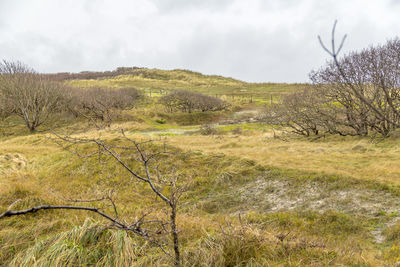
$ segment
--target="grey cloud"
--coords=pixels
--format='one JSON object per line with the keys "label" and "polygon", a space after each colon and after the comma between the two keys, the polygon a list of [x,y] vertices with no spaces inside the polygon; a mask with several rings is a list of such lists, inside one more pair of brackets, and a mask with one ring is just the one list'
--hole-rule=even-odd
{"label": "grey cloud", "polygon": [[17,1],[1,0],[0,5],[0,59],[18,59],[41,71],[48,72],[114,69],[119,66],[136,66],[171,69],[180,68],[190,69],[204,73],[228,76],[248,81],[299,82],[307,81],[309,72],[323,63],[329,58],[320,47],[316,38],[319,33],[328,42],[331,27],[335,18],[339,19],[338,34],[348,33],[349,37],[344,51],[359,49],[370,44],[382,43],[398,34],[397,30],[399,5],[394,5],[391,0],[377,1],[367,1],[363,0],[345,1],[292,0],[278,1],[248,0],[244,1],[212,0],[113,0],[90,1],[55,0]]}
{"label": "grey cloud", "polygon": [[400,5],[400,1],[398,0],[390,0],[390,4],[393,5],[398,6],[396,5]]}
{"label": "grey cloud", "polygon": [[316,38],[309,38],[306,34],[300,42],[291,36],[290,31],[280,29],[272,33],[265,33],[263,29],[247,28],[239,28],[223,34],[208,28],[197,32],[196,38],[180,46],[180,55],[183,65],[189,68],[208,73],[218,73],[247,81],[255,81],[259,82],[268,81],[293,82],[299,81],[303,82],[307,80],[308,72],[313,68],[312,63],[318,60],[313,52],[317,49],[319,49]]}

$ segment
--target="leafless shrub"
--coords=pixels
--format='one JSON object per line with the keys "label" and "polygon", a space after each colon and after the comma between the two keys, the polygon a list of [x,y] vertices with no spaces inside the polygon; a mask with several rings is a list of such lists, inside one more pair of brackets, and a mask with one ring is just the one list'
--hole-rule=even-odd
{"label": "leafless shrub", "polygon": [[130,109],[134,107],[137,101],[140,96],[140,92],[134,88],[128,88],[114,89],[98,87],[94,87],[92,88],[76,88],[72,91],[72,95],[69,106],[70,112],[76,116],[84,116],[90,121],[98,125],[95,121],[99,121],[107,126],[110,126],[114,116],[119,111]]}
{"label": "leafless shrub", "polygon": [[332,56],[333,61],[329,63],[324,67],[310,74],[312,81],[319,86],[326,89],[327,95],[331,100],[337,102],[343,107],[348,122],[355,130],[358,135],[366,135],[370,132],[378,133],[384,136],[388,136],[390,132],[399,127],[400,123],[400,52],[400,38],[389,40],[385,45],[372,46],[359,52],[354,52],[344,55],[341,59],[337,58],[345,41],[346,35],[342,40],[339,46],[336,49],[335,36],[336,21],[332,30],[331,49],[327,48],[319,37],[320,43],[324,50]]}
{"label": "leafless shrub", "polygon": [[63,105],[65,102],[66,92],[65,88],[61,83],[53,81],[44,75],[36,73],[34,70],[19,62],[12,62],[4,61],[0,63],[0,96],[2,105],[1,112],[4,115],[16,114],[24,120],[30,131],[34,131],[47,120],[54,112],[58,112],[64,108]]}
{"label": "leafless shrub", "polygon": [[229,106],[228,103],[218,98],[213,97],[205,95],[200,93],[181,90],[178,90],[160,98],[160,103],[165,106],[168,111],[171,112],[178,110],[184,112],[193,113],[191,112],[198,111],[204,112],[207,111],[217,111],[226,109]]}
{"label": "leafless shrub", "polygon": [[310,73],[310,78],[314,85],[308,89],[285,96],[280,104],[270,106],[264,114],[264,118],[266,122],[292,128],[293,132],[304,135],[317,134],[322,131],[333,134],[366,136],[370,133],[379,134],[386,136],[399,127],[400,123],[400,39],[397,38],[389,41],[385,45],[372,46],[359,52],[352,52],[339,59],[338,54],[343,46],[344,38],[336,50],[334,41],[335,23],[332,33],[332,50],[327,49],[321,41],[323,48],[333,57],[333,61],[321,68]]}
{"label": "leafless shrub", "polygon": [[319,101],[308,89],[291,94],[285,95],[282,100],[282,103],[270,105],[260,116],[259,119],[270,124],[279,125],[290,128],[294,133],[302,135],[309,136],[312,134],[318,134],[320,128],[317,124],[316,119],[316,112]]}

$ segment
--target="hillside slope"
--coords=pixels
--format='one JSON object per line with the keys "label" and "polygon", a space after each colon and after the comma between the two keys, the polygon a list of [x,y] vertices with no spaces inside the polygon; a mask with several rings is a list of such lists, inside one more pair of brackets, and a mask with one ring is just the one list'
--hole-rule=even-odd
{"label": "hillside slope", "polygon": [[144,90],[153,90],[155,94],[161,90],[175,90],[177,89],[195,91],[212,95],[240,95],[247,96],[251,95],[261,97],[268,97],[272,94],[280,94],[292,91],[310,85],[303,84],[267,83],[249,83],[234,79],[215,75],[204,75],[200,73],[187,70],[165,70],[141,68],[129,68],[129,70],[109,73],[109,75],[102,75],[86,74],[72,76],[68,79],[68,83],[75,86],[85,87],[98,86],[114,87],[116,88],[129,86]]}

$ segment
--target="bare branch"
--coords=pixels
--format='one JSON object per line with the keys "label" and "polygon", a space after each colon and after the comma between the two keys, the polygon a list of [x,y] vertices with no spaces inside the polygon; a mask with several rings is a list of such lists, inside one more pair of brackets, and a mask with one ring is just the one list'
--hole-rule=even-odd
{"label": "bare branch", "polygon": [[7,217],[22,215],[30,213],[34,213],[41,210],[63,209],[76,210],[84,210],[96,213],[117,225],[117,226],[121,227],[125,229],[126,227],[125,225],[112,218],[106,214],[102,212],[97,208],[88,207],[66,206],[59,206],[44,205],[40,206],[34,207],[28,209],[16,211],[8,210],[1,214],[0,215],[0,219]]}
{"label": "bare branch", "polygon": [[[324,44],[319,35],[318,39],[322,48],[332,57],[335,65],[346,85],[348,86],[358,99],[359,99],[371,109],[380,119],[397,126],[399,128],[400,124],[385,114],[378,108],[374,104],[374,102],[369,100],[356,88],[354,84],[349,78],[338,59],[338,55],[342,48],[346,39],[347,35],[345,35],[342,39],[338,49],[336,51],[335,44],[335,33],[337,21],[335,21],[332,29],[331,44],[331,49],[329,50]],[[384,92],[386,96],[388,102],[394,113],[399,114],[398,110],[394,106],[389,95],[385,89],[386,88],[381,88]]]}

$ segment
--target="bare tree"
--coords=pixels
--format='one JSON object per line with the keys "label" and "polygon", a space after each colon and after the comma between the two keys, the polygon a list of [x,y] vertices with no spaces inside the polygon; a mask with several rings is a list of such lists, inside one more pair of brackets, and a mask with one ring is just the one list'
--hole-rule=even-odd
{"label": "bare tree", "polygon": [[184,112],[191,113],[195,111],[199,111],[203,112],[210,111],[217,111],[226,109],[229,105],[228,103],[218,98],[202,94],[197,92],[193,92],[181,90],[176,90],[165,96],[161,97],[160,103],[166,107],[169,112],[177,110]]}
{"label": "bare tree", "polygon": [[291,128],[293,132],[299,134],[303,135],[310,136],[310,134],[318,134],[318,129],[314,114],[312,111],[312,104],[314,100],[311,94],[308,94],[308,91],[304,90],[305,91],[298,92],[288,95],[284,96],[280,105],[273,105],[273,119],[277,120],[278,124]]}
{"label": "bare tree", "polygon": [[333,60],[321,68],[310,73],[310,78],[314,85],[302,91],[292,93],[284,97],[281,105],[273,105],[267,113],[267,122],[278,124],[292,128],[295,133],[307,135],[321,131],[334,134],[367,136],[370,132],[380,134],[385,137],[400,126],[400,39],[389,40],[385,45],[371,46],[363,50],[346,54],[340,60],[338,56],[343,47],[346,35],[336,48],[335,37],[336,21],[332,30],[331,49],[327,49],[319,36],[319,40],[323,49],[331,55]]}
{"label": "bare tree", "polygon": [[33,132],[38,127],[48,120],[51,115],[61,109],[61,104],[64,97],[64,88],[62,84],[51,80],[46,76],[36,73],[34,70],[19,62],[12,62],[4,61],[0,63],[0,92],[1,102],[6,103],[6,114],[16,114],[24,120],[28,128]]}
{"label": "bare tree", "polygon": [[[121,145],[121,141],[115,143],[96,138],[76,138],[69,136],[63,136],[57,135],[54,139],[59,145],[82,158],[86,159],[92,157],[97,157],[100,163],[110,159],[117,163],[129,174],[132,182],[145,183],[151,191],[159,200],[165,204],[169,211],[169,219],[165,220],[161,218],[151,219],[146,219],[150,212],[145,214],[131,223],[128,217],[123,221],[118,213],[116,203],[109,194],[102,198],[93,200],[71,200],[74,202],[84,202],[107,201],[111,203],[113,214],[107,213],[99,208],[87,206],[53,205],[44,205],[33,207],[23,210],[15,211],[11,210],[12,204],[5,213],[0,214],[0,219],[8,217],[37,212],[43,210],[82,210],[96,213],[111,223],[108,227],[128,231],[144,238],[161,249],[166,254],[173,257],[175,266],[181,266],[181,260],[179,238],[179,232],[177,224],[177,209],[179,200],[184,191],[184,187],[179,184],[179,180],[180,174],[175,170],[171,171],[169,166],[163,165],[167,160],[171,160],[174,153],[167,151],[165,143],[162,150],[154,148],[154,140],[150,140],[142,142],[138,142],[126,136],[122,130],[123,137],[128,145]],[[164,235],[170,235],[172,240],[172,254],[166,249],[162,240]],[[81,153],[80,148],[83,144],[85,153]],[[92,148],[88,153],[88,145]],[[162,193],[166,191],[170,193]]]}
{"label": "bare tree", "polygon": [[318,35],[322,48],[332,57],[333,61],[326,68],[312,74],[316,83],[338,88],[341,95],[339,99],[346,99],[341,102],[347,102],[348,106],[356,107],[360,114],[365,128],[369,127],[381,133],[386,137],[391,130],[399,127],[400,123],[400,90],[400,40],[397,38],[389,41],[384,45],[369,48],[357,53],[346,54],[342,60],[338,58],[340,52],[346,38],[346,34],[343,38],[338,48],[336,48],[335,36],[335,32],[337,21],[335,21],[332,31],[331,40],[331,48],[327,48]]}
{"label": "bare tree", "polygon": [[116,89],[97,87],[91,88],[73,88],[71,98],[69,102],[69,111],[77,117],[81,115],[97,125],[100,125],[95,121],[99,121],[106,126],[110,126],[111,123],[117,112],[133,108],[135,106],[138,99],[141,95],[137,89],[133,88],[126,88]]}

